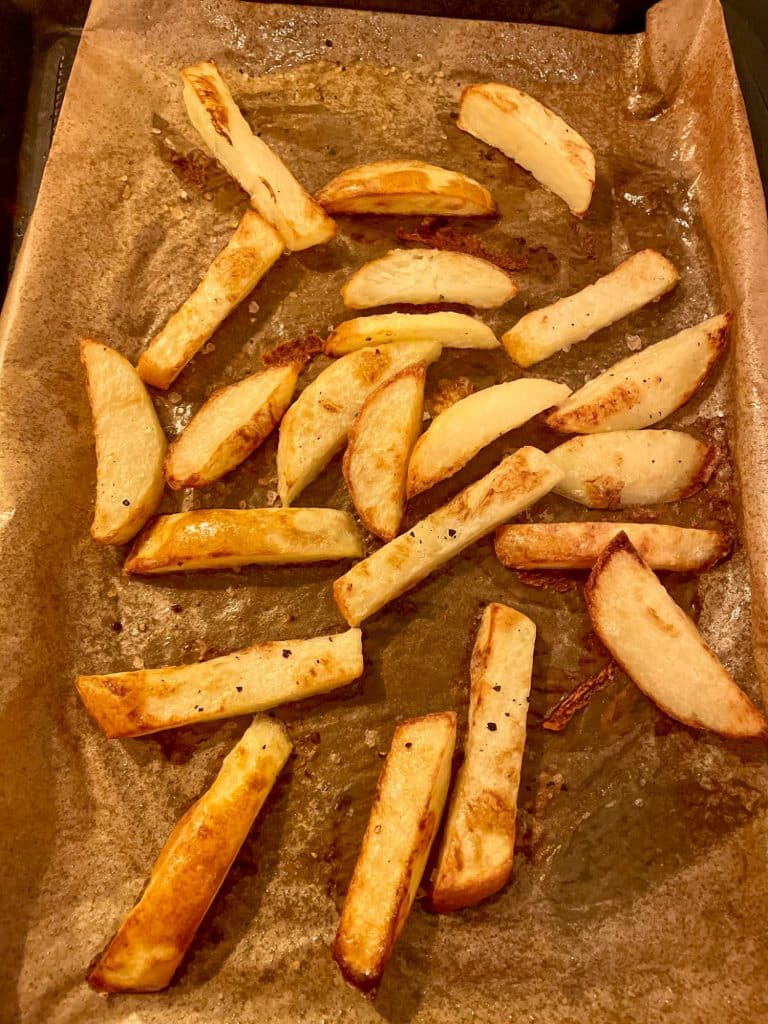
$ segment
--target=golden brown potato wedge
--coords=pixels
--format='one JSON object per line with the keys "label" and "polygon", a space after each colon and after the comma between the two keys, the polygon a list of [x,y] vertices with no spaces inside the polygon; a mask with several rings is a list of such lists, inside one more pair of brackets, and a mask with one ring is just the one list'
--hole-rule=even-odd
{"label": "golden brown potato wedge", "polygon": [[489,349],[499,348],[499,342],[491,329],[480,320],[465,314],[446,311],[423,314],[394,313],[365,316],[344,321],[333,330],[326,342],[326,352],[330,355],[339,356],[361,348],[401,341],[438,341],[443,347]]}
{"label": "golden brown potato wedge", "polygon": [[452,796],[431,894],[431,905],[440,913],[474,905],[504,887],[511,873],[514,854],[517,798],[524,747],[536,628],[530,619],[506,605],[492,603],[485,608],[472,654],[469,723],[464,760]]}
{"label": "golden brown potato wedge", "polygon": [[502,461],[495,469],[465,489],[445,505],[421,520],[410,530],[391,541],[357,564],[334,583],[333,591],[336,604],[349,624],[357,625],[391,601],[417,584],[432,572],[503,522],[518,514],[549,492],[560,479],[561,473],[544,453],[533,447],[523,447]]}
{"label": "golden brown potato wedge", "polygon": [[683,500],[706,485],[717,465],[719,455],[717,448],[681,432],[669,430],[607,432],[571,438],[550,452],[549,457],[564,474],[554,491],[589,508],[614,509],[636,505],[648,505]]}
{"label": "golden brown potato wedge", "polygon": [[162,467],[166,451],[166,440],[151,399],[142,381],[129,361],[113,349],[97,341],[85,339],[80,342],[80,356],[85,369],[87,389],[92,412],[97,460],[97,482],[95,507],[91,535],[98,543],[118,545],[130,540],[145,524],[159,504],[164,488]]}
{"label": "golden brown potato wedge", "polygon": [[615,364],[568,397],[547,418],[548,426],[565,433],[593,433],[611,430],[641,429],[658,423],[683,405],[702,384],[725,347],[731,314],[724,314],[687,329]]}
{"label": "golden brown potato wedge", "polygon": [[380,258],[369,261],[356,271],[342,288],[342,297],[347,308],[358,309],[401,303],[424,304],[444,302],[465,304],[479,308],[497,308],[518,293],[518,288],[507,273],[491,263],[478,257],[458,252],[414,248],[410,249],[393,249]]}
{"label": "golden brown potato wedge", "polygon": [[520,367],[528,367],[575,343],[585,340],[601,329],[638,310],[648,303],[657,300],[677,284],[680,276],[673,264],[657,251],[645,249],[629,257],[608,274],[578,292],[545,307],[529,312],[501,337],[502,343],[510,356]]}
{"label": "golden brown potato wedge", "polygon": [[533,417],[556,404],[571,392],[567,386],[547,380],[522,378],[489,387],[463,398],[435,417],[428,429],[416,442],[408,469],[407,494],[410,498],[430,488],[440,481],[453,475],[473,458],[481,449],[506,433],[521,426]]}
{"label": "golden brown potato wedge", "polygon": [[768,740],[768,722],[743,692],[706,643],[692,621],[675,602],[634,548],[626,534],[622,533],[612,540],[596,562],[585,589],[585,597],[595,632],[620,666],[642,691],[670,716],[694,728],[706,729],[725,736]]}
{"label": "golden brown potato wedge", "polygon": [[200,924],[217,893],[292,749],[282,724],[266,718],[256,718],[224,760],[220,772],[208,790],[184,814],[171,833],[159,855],[143,895],[123,921],[109,945],[88,973],[88,984],[99,992],[153,992],[166,988],[180,964]]}
{"label": "golden brown potato wedge", "polygon": [[574,570],[591,568],[601,552],[618,533],[625,532],[641,556],[653,569],[684,572],[696,572],[709,568],[727,556],[731,547],[731,541],[719,531],[654,524],[599,522],[553,522],[555,523],[512,524],[498,528],[495,540],[496,555],[505,566],[514,569],[559,569]]}
{"label": "golden brown potato wedge", "polygon": [[219,479],[246,459],[267,437],[279,422],[292,398],[298,377],[297,365],[272,367],[247,377],[212,394],[170,447],[165,462],[165,478],[172,489],[207,486]]}
{"label": "golden brown potato wedge", "polygon": [[214,260],[197,287],[145,349],[138,362],[138,373],[144,381],[160,389],[167,389],[179,374],[226,318],[252,290],[283,252],[283,245],[276,231],[254,211],[246,211],[232,237]]}
{"label": "golden brown potato wedge", "polygon": [[405,215],[481,217],[497,215],[498,210],[490,192],[478,182],[464,174],[417,160],[383,160],[347,169],[333,179],[315,194],[317,200],[329,214],[394,214]]}
{"label": "golden brown potato wedge", "polygon": [[276,509],[272,508],[246,509],[201,509],[156,517],[136,539],[124,566],[124,572],[131,574],[154,575],[185,571],[228,568],[249,565],[299,564],[362,557],[362,544],[354,522],[349,513],[329,508]]}
{"label": "golden brown potato wedge", "polygon": [[286,248],[295,251],[326,242],[336,234],[336,224],[300,184],[276,153],[252,131],[232,97],[231,93],[214,62],[208,61],[185,68],[181,73],[184,84],[183,97],[190,120],[211,152],[228,173],[235,178],[250,196],[252,205],[279,233]]}
{"label": "golden brown potato wedge", "polygon": [[422,425],[426,364],[422,362],[405,368],[382,384],[366,399],[351,431],[343,462],[343,471],[349,492],[362,523],[370,532],[389,541],[398,533],[405,507],[405,487],[409,459]]}
{"label": "golden brown potato wedge", "polygon": [[333,948],[333,956],[347,981],[366,992],[377,987],[411,910],[446,801],[456,734],[456,715],[452,712],[443,712],[402,722],[395,731],[390,750],[379,778],[369,821],[342,912]]}
{"label": "golden brown potato wedge", "polygon": [[484,83],[465,88],[460,100],[457,127],[501,151],[532,174],[534,178],[565,201],[574,215],[583,216],[590,204],[596,178],[594,154],[588,143],[559,116],[531,96],[512,87],[501,83]]}
{"label": "golden brown potato wedge", "polygon": [[304,639],[259,643],[227,655],[192,664],[101,675],[82,675],[77,678],[77,688],[89,713],[110,738],[137,736],[206,721],[263,711],[283,704],[326,693],[347,684],[362,674],[364,665],[360,629],[351,629],[340,634]]}
{"label": "golden brown potato wedge", "polygon": [[320,474],[334,455],[341,449],[366,398],[383,382],[403,369],[420,362],[432,363],[440,356],[442,346],[436,341],[395,342],[378,348],[360,349],[334,362],[318,375],[288,410],[281,423],[277,455],[278,489],[283,506],[288,506],[308,484]]}

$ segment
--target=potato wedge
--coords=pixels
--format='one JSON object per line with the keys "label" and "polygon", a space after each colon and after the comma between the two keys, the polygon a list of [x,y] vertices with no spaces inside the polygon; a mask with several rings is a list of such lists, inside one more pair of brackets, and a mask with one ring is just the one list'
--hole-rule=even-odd
{"label": "potato wedge", "polygon": [[150,396],[133,366],[117,351],[97,341],[85,339],[80,342],[80,357],[85,369],[87,390],[92,412],[97,460],[97,479],[95,507],[91,535],[100,544],[118,545],[130,540],[144,525],[157,508],[164,490],[163,463],[166,451],[166,440]]}
{"label": "potato wedge", "polygon": [[80,675],[75,683],[89,713],[110,738],[127,738],[222,718],[264,711],[279,705],[326,693],[344,686],[361,675],[364,669],[361,630],[351,629],[340,634],[304,639],[259,643],[227,655],[191,664],[100,675]]}
{"label": "potato wedge", "polygon": [[524,747],[536,628],[530,619],[504,604],[491,603],[485,608],[472,654],[469,723],[464,759],[452,796],[430,898],[435,911],[447,912],[476,904],[504,887],[511,873],[514,853],[517,800]]}
{"label": "potato wedge", "polygon": [[518,293],[518,288],[507,273],[488,261],[464,253],[415,248],[411,249],[393,249],[380,258],[367,262],[350,277],[341,290],[343,301],[348,308],[357,309],[401,303],[420,304],[444,302],[465,304],[479,308],[495,308],[501,306]]}
{"label": "potato wedge", "polygon": [[653,569],[669,571],[696,572],[709,568],[727,556],[731,547],[731,541],[719,531],[654,524],[599,522],[557,522],[553,523],[515,524],[500,527],[496,532],[495,549],[498,560],[511,569],[557,569],[574,570],[591,568],[601,552],[618,533],[625,532],[641,556]]}
{"label": "potato wedge", "polygon": [[645,249],[627,258],[612,271],[585,288],[550,305],[527,313],[515,325],[502,335],[502,343],[510,357],[521,367],[528,367],[575,343],[585,340],[598,331],[658,299],[673,288],[679,280],[679,274],[671,262],[655,250]]}
{"label": "potato wedge", "polygon": [[505,566],[514,569],[551,569],[574,570],[591,568],[601,552],[618,533],[625,532],[641,556],[651,568],[664,571],[697,572],[709,568],[727,556],[731,548],[731,541],[719,531],[654,524],[599,522],[567,522],[561,523],[512,524],[498,528],[495,540],[496,555]]}
{"label": "potato wedge", "polygon": [[460,100],[457,127],[501,151],[532,174],[534,178],[565,201],[574,215],[583,216],[590,204],[596,179],[595,160],[590,145],[559,116],[531,96],[510,86],[498,83],[472,85],[464,90]]}
{"label": "potato wedge", "polygon": [[136,539],[123,568],[127,574],[155,575],[186,571],[227,568],[250,565],[300,564],[362,557],[362,545],[353,519],[348,513],[330,508],[277,509],[271,508],[245,509],[201,509],[156,517]]}
{"label": "potato wedge", "polygon": [[509,456],[488,474],[462,491],[449,502],[417,523],[413,528],[380,548],[334,582],[333,593],[337,606],[348,623],[357,625],[394,599],[414,586],[439,567],[496,527],[533,504],[551,490],[561,477],[561,473],[544,453],[533,447],[524,447]]}
{"label": "potato wedge", "polygon": [[273,367],[247,377],[212,394],[169,448],[164,469],[167,482],[172,489],[207,486],[219,479],[246,459],[267,437],[279,422],[291,401],[298,377],[297,365],[286,365]]}
{"label": "potato wedge", "polygon": [[405,368],[382,384],[366,399],[351,431],[343,462],[343,471],[349,492],[362,523],[370,532],[389,541],[398,533],[405,507],[405,488],[409,459],[422,425],[426,364],[422,362]]}
{"label": "potato wedge", "polygon": [[143,895],[123,921],[109,945],[90,970],[87,981],[98,992],[154,992],[167,987],[173,977],[287,759],[293,749],[282,725],[267,718],[256,718],[224,760],[218,775],[207,791],[183,815],[171,833],[159,855]]}
{"label": "potato wedge", "polygon": [[167,389],[224,320],[252,290],[283,252],[283,245],[276,231],[254,211],[246,211],[232,237],[216,257],[197,287],[144,350],[138,362],[138,373],[144,381],[160,389]]}
{"label": "potato wedge", "polygon": [[565,398],[571,392],[567,386],[547,380],[522,378],[489,387],[463,398],[435,417],[428,429],[416,442],[408,469],[407,494],[410,498],[430,488],[440,481],[453,475],[466,464],[484,447],[504,434],[521,426],[533,417]]}
{"label": "potato wedge", "polygon": [[183,97],[190,120],[213,155],[224,168],[249,194],[253,206],[277,230],[286,248],[295,251],[326,242],[336,234],[336,225],[323,209],[299,183],[277,154],[259,137],[254,134],[235,102],[214,61],[206,61],[183,69],[181,73],[184,84]]}
{"label": "potato wedge", "polygon": [[658,423],[683,405],[701,385],[725,348],[731,314],[715,317],[650,346],[638,353],[622,360],[591,380],[559,405],[546,419],[549,426],[564,433],[593,433],[611,430],[641,429]]}
{"label": "potato wedge", "polygon": [[335,328],[327,339],[325,349],[329,355],[339,356],[358,349],[399,341],[438,341],[443,347],[489,349],[500,348],[500,343],[491,329],[481,321],[465,314],[447,311],[423,314],[394,313],[365,316],[344,321]]}
{"label": "potato wedge", "polygon": [[316,199],[329,214],[395,214],[406,215],[481,217],[497,215],[498,209],[489,191],[477,181],[461,173],[417,160],[383,160],[347,169],[334,178],[316,193]]}
{"label": "potato wedge", "polygon": [[441,345],[434,341],[401,342],[355,351],[331,364],[314,379],[287,411],[281,423],[277,455],[278,489],[283,506],[288,506],[308,484],[318,476],[344,444],[364,401],[380,384],[403,369],[420,362],[433,363],[441,354]]}
{"label": "potato wedge", "polygon": [[549,453],[550,459],[564,474],[554,491],[589,508],[611,509],[676,501],[689,497],[707,484],[718,462],[718,449],[681,432],[669,430],[608,432],[571,438]]}
{"label": "potato wedge", "polygon": [[452,712],[442,712],[402,722],[395,730],[390,750],[379,778],[368,824],[343,908],[333,948],[333,956],[347,981],[366,992],[376,988],[410,913],[439,824],[447,797],[456,732],[456,715]]}
{"label": "potato wedge", "polygon": [[768,722],[738,686],[706,643],[693,622],[675,602],[634,548],[626,534],[622,533],[613,539],[596,562],[585,589],[585,598],[595,632],[620,666],[636,685],[668,715],[692,727],[709,730],[725,736],[768,740]]}

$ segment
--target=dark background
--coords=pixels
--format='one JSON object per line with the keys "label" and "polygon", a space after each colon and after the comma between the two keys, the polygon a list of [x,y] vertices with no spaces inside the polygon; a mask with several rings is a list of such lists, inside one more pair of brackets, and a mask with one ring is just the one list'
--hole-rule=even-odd
{"label": "dark background", "polygon": [[[0,0],[0,299],[34,203],[67,80],[88,6],[87,0]],[[485,19],[537,22],[605,32],[642,32],[650,0],[365,0],[338,0],[333,6]],[[764,185],[768,182],[768,0],[724,0],[723,4],[738,71],[749,114]]]}

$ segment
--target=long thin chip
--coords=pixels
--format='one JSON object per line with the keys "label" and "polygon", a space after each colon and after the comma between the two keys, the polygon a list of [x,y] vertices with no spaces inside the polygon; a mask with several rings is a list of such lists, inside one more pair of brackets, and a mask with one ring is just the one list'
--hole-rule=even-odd
{"label": "long thin chip", "polygon": [[356,565],[333,584],[334,600],[348,623],[357,625],[395,598],[413,587],[441,565],[457,555],[481,537],[536,502],[556,485],[562,475],[545,454],[533,447],[523,447],[502,461],[497,467],[436,511]]}
{"label": "long thin chip", "polygon": [[140,900],[124,919],[112,941],[88,973],[88,983],[98,992],[155,992],[167,987],[179,966],[201,922],[219,890],[254,821],[291,752],[291,745],[281,724],[266,718],[256,718],[225,759],[214,783],[180,819],[161,850]]}
{"label": "long thin chip", "polygon": [[77,680],[78,691],[88,711],[110,738],[137,736],[196,723],[262,711],[290,702],[325,693],[345,685],[361,675],[364,667],[360,629],[351,629],[340,634],[306,639],[260,643],[224,656],[192,664],[101,675],[80,675]]}

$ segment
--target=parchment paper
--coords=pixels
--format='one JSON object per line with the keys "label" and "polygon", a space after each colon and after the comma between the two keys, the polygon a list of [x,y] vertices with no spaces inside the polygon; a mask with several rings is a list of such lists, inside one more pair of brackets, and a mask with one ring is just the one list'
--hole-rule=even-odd
{"label": "parchment paper", "polygon": [[[661,302],[533,370],[574,386],[628,352],[728,306],[737,313],[732,354],[718,378],[669,422],[735,450],[740,489],[728,458],[707,491],[679,505],[637,511],[637,519],[736,528],[735,509],[742,508],[742,538],[731,561],[699,578],[668,577],[668,585],[748,692],[758,697],[755,663],[765,676],[768,546],[766,221],[752,147],[719,6],[714,0],[666,0],[651,12],[645,37],[602,37],[556,29],[206,0],[95,0],[85,30],[41,190],[2,319],[0,498],[1,651],[0,742],[4,803],[0,842],[2,895],[0,1019],[28,1024],[274,1022],[677,1022],[766,1020],[768,767],[764,750],[694,733],[667,720],[622,676],[559,736],[540,729],[541,717],[563,692],[606,661],[590,633],[579,586],[562,594],[526,586],[497,563],[486,540],[365,625],[366,674],[347,692],[279,711],[298,747],[169,991],[101,1000],[85,986],[84,971],[134,901],[174,821],[209,782],[245,723],[240,719],[123,743],[107,741],[85,715],[73,687],[74,674],[182,662],[265,639],[303,636],[343,627],[329,592],[341,565],[129,580],[121,575],[122,552],[97,548],[89,539],[95,472],[90,419],[76,349],[80,335],[98,336],[133,358],[189,291],[235,225],[246,197],[202,155],[181,103],[179,67],[212,55],[219,63],[246,115],[313,190],[347,165],[381,157],[414,156],[462,169],[487,184],[501,203],[503,220],[484,230],[489,242],[531,255],[519,298],[485,319],[501,331],[523,311],[578,289],[643,245],[661,248],[682,268],[682,284]],[[477,615],[488,600],[508,601],[536,620],[538,638],[513,880],[501,895],[461,914],[437,918],[416,905],[374,1003],[343,983],[329,950],[382,759],[398,718],[452,706],[465,718],[468,661]],[[354,266],[393,245],[398,219],[349,219],[332,245],[284,258],[157,405],[172,436],[213,388],[259,367],[262,351],[344,318],[338,287]],[[590,140],[597,154],[598,184],[592,207],[582,223],[504,157],[454,128],[456,101],[463,84],[496,77],[530,91],[561,113]],[[274,441],[207,493],[166,496],[163,509],[269,503],[274,489]],[[418,518],[525,440],[550,448],[560,439],[538,426],[509,435],[410,510]],[[520,374],[501,354],[447,352],[430,374],[430,391],[443,379],[466,374],[478,387]],[[349,507],[337,459],[301,502]],[[552,498],[527,515],[529,519],[586,517],[586,510]],[[747,553],[752,563],[756,660],[752,655]]]}

